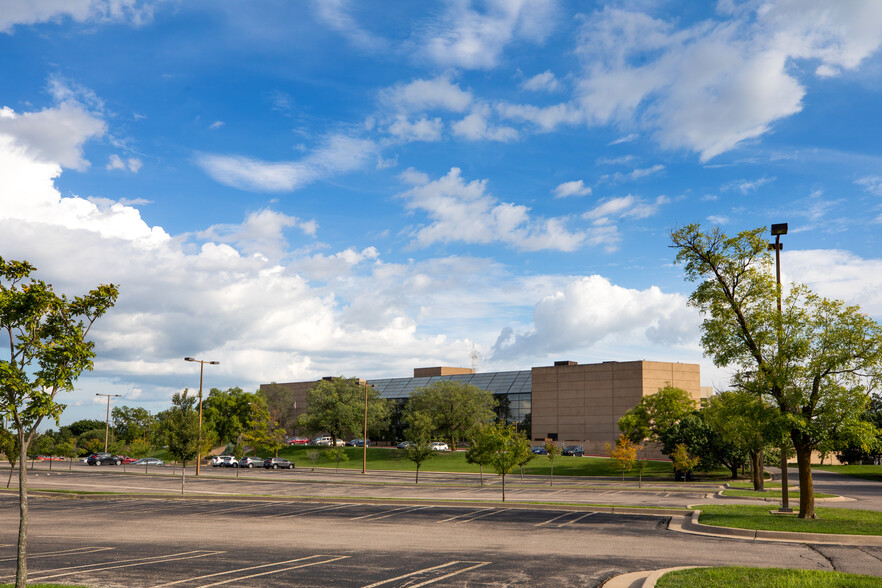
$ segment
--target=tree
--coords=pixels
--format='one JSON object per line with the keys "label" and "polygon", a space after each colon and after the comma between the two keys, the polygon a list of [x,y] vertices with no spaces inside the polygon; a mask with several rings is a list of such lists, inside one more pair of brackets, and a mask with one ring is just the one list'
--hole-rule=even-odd
{"label": "tree", "polygon": [[684,265],[686,279],[700,283],[690,297],[690,303],[703,313],[702,346],[717,366],[735,366],[734,387],[767,399],[777,408],[782,424],[795,448],[799,472],[800,498],[799,518],[816,518],[810,460],[812,450],[831,437],[848,438],[859,442],[870,437],[873,431],[859,420],[866,406],[869,393],[882,377],[882,328],[857,307],[817,296],[801,285],[792,284],[786,297],[776,284],[764,228],[744,231],[730,238],[718,230],[703,233],[698,225],[692,224],[671,232],[672,247],[677,250],[676,261]]}
{"label": "tree", "polygon": [[182,393],[174,393],[172,400],[172,407],[161,414],[162,427],[160,431],[161,437],[167,446],[170,454],[182,463],[182,470],[181,493],[184,494],[185,488],[185,471],[186,461],[194,459],[200,451],[200,437],[198,412],[195,406],[198,400],[197,396],[191,396],[186,388]]}
{"label": "tree", "polygon": [[94,419],[82,419],[72,423],[66,427],[62,427],[62,430],[68,430],[75,438],[87,432],[100,429],[102,437],[102,443],[106,424],[104,420]]}
{"label": "tree", "polygon": [[744,463],[747,457],[747,451],[742,447],[728,442],[709,425],[706,419],[706,410],[694,412],[684,417],[664,431],[661,436],[662,448],[663,453],[670,456],[678,445],[683,444],[691,454],[700,456],[699,468],[705,471],[709,471],[722,464],[730,470],[732,479],[736,479],[738,475],[738,470]]}
{"label": "tree", "polygon": [[759,396],[746,391],[730,390],[717,394],[709,399],[706,406],[702,410],[705,420],[724,444],[736,447],[747,453],[751,468],[751,478],[755,491],[762,491],[764,487],[763,451],[769,441],[781,435],[775,433],[776,417],[773,408]]}
{"label": "tree", "polygon": [[555,442],[548,440],[544,443],[545,456],[549,459],[550,465],[550,486],[553,486],[553,467],[555,458],[560,455],[561,449]]}
{"label": "tree", "polygon": [[484,424],[492,422],[495,417],[495,401],[491,393],[474,386],[451,380],[440,380],[428,387],[418,388],[411,393],[404,411],[405,417],[412,412],[422,412],[432,416],[434,425],[434,434],[449,442],[451,449],[455,451],[457,442],[472,437],[475,431]]}
{"label": "tree", "polygon": [[18,445],[18,436],[12,431],[4,427],[0,431],[0,449],[3,453],[10,466],[10,471],[6,487],[10,487],[12,476],[15,470],[15,466],[18,461],[20,452]]}
{"label": "tree", "polygon": [[361,435],[364,424],[365,396],[367,394],[368,424],[368,435],[381,431],[387,426],[389,411],[389,404],[385,399],[381,398],[376,390],[355,378],[346,378],[342,377],[318,381],[307,393],[307,407],[305,413],[300,416],[297,422],[300,427],[312,434],[324,432],[331,436],[334,442],[347,436]]}
{"label": "tree", "polygon": [[878,463],[882,455],[882,396],[874,395],[871,400],[867,409],[860,418],[876,430],[873,436],[860,442],[833,442],[827,447],[831,451],[836,447],[838,460],[852,464],[859,464],[863,462]]}
{"label": "tree", "polygon": [[31,453],[32,457],[46,456],[50,457],[49,465],[50,471],[52,467],[52,462],[51,458],[55,452],[56,444],[52,434],[42,434],[34,438],[31,445]]}
{"label": "tree", "polygon": [[405,449],[405,454],[408,460],[412,461],[415,465],[416,470],[415,479],[415,484],[418,484],[419,472],[421,466],[423,462],[435,456],[436,452],[431,448],[430,441],[430,436],[433,424],[431,417],[427,414],[419,412],[409,414],[409,427],[406,431],[406,435],[412,440]]}
{"label": "tree", "polygon": [[268,409],[273,418],[280,424],[278,425],[288,431],[294,431],[297,423],[296,410],[296,403],[294,399],[294,392],[292,388],[274,383],[261,387],[257,394],[265,400]]}
{"label": "tree", "polygon": [[128,445],[137,439],[145,439],[149,433],[153,418],[145,408],[137,407],[120,406],[113,408],[111,413],[112,421],[112,425],[116,438]]}
{"label": "tree", "polygon": [[636,460],[638,450],[642,449],[642,447],[634,444],[627,436],[621,433],[616,443],[616,447],[612,448],[609,443],[605,444],[608,453],[622,471],[622,479],[624,482],[625,473],[633,468]]}
{"label": "tree", "polygon": [[[26,261],[7,261],[0,257],[0,327],[5,332],[4,341],[9,354],[7,359],[0,360],[0,413],[10,418],[18,438],[19,462],[24,462],[30,444],[44,419],[49,418],[57,423],[65,406],[55,400],[59,392],[72,390],[76,379],[85,370],[92,370],[95,344],[87,339],[94,322],[114,305],[119,292],[114,284],[101,285],[84,295],[72,298],[55,293],[51,285],[29,276],[37,269]],[[27,468],[19,467],[19,506],[20,520],[17,547],[16,588],[24,588],[27,581],[27,535],[28,521]]]}
{"label": "tree", "polygon": [[73,460],[77,454],[76,447],[72,441],[62,441],[56,445],[56,453],[68,460],[69,466],[69,470],[71,472]]}
{"label": "tree", "polygon": [[690,455],[685,444],[681,443],[676,446],[671,455],[675,472],[682,474],[683,478],[687,480],[691,479],[691,471],[697,466],[700,461],[700,457],[694,457]]}
{"label": "tree", "polygon": [[529,441],[523,433],[518,432],[514,424],[498,423],[492,423],[484,427],[474,438],[474,445],[479,446],[481,452],[489,456],[488,462],[502,479],[502,501],[505,502],[505,476],[511,472],[514,467],[529,460],[532,454]]}
{"label": "tree", "polygon": [[[234,387],[224,391],[212,388],[203,403],[203,423],[211,428],[215,432],[220,445],[225,445],[236,440],[238,436],[250,427],[249,422],[253,415],[253,406],[260,398],[257,394],[245,392],[240,388]],[[261,405],[263,411],[268,411],[265,403]]]}
{"label": "tree", "polygon": [[256,397],[255,401],[251,403],[250,416],[247,422],[247,429],[240,435],[244,441],[256,447],[273,453],[278,458],[278,450],[285,446],[286,431],[280,427],[278,423],[272,416],[261,398]]}
{"label": "tree", "polygon": [[695,410],[696,405],[689,393],[682,389],[674,387],[669,384],[659,389],[656,393],[642,397],[639,403],[633,408],[628,410],[618,421],[618,427],[633,443],[637,444],[647,439],[658,443],[663,432],[672,425]]}

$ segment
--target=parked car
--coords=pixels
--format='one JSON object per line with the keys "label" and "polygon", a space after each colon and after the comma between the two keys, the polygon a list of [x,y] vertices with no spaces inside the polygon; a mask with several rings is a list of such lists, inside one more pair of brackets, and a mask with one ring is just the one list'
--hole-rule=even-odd
{"label": "parked car", "polygon": [[442,442],[432,442],[430,445],[430,449],[437,451],[450,451],[449,447],[446,443]]}
{"label": "parked car", "polygon": [[372,445],[369,439],[365,442],[364,440],[359,438],[360,439],[353,439],[345,444],[346,446],[359,447],[364,447],[365,444],[369,447]]}
{"label": "parked car", "polygon": [[161,466],[165,465],[164,461],[157,458],[151,457],[143,458],[135,462],[135,465],[146,466]]}
{"label": "parked car", "polygon": [[584,451],[582,445],[570,445],[564,447],[561,452],[561,455],[566,456],[573,456],[584,457]]}
{"label": "parked car", "polygon": [[122,457],[114,455],[110,453],[101,453],[95,453],[89,456],[86,463],[89,465],[101,466],[100,465],[122,465]]}
{"label": "parked car", "polygon": [[219,467],[231,467],[238,468],[238,461],[235,457],[231,456],[223,456],[223,459]]}
{"label": "parked car", "polygon": [[44,456],[42,455],[37,457],[38,462],[39,461],[64,461],[65,459],[64,457],[56,456]]}
{"label": "parked car", "polygon": [[310,439],[308,437],[296,436],[288,440],[288,445],[307,445],[310,443]]}
{"label": "parked car", "polygon": [[[319,446],[331,446],[334,442],[333,437],[325,435],[327,436],[317,437],[312,441],[312,445]],[[336,446],[344,446],[345,442],[341,439],[336,439]]]}
{"label": "parked car", "polygon": [[264,463],[265,460],[263,458],[251,457],[244,457],[238,461],[238,466],[246,468],[261,467]]}
{"label": "parked car", "polygon": [[411,444],[412,446],[412,442],[408,441],[403,441],[397,445],[397,449],[407,449]]}
{"label": "parked car", "polygon": [[294,469],[295,463],[283,458],[267,458],[263,463],[264,468],[271,469]]}
{"label": "parked car", "polygon": [[211,458],[210,463],[212,467],[222,467],[223,465],[224,458],[234,457],[232,456],[222,455],[218,455]]}
{"label": "parked car", "polygon": [[546,449],[542,446],[535,446],[531,448],[532,453],[538,455],[547,455],[547,453]]}
{"label": "parked car", "polygon": [[135,463],[139,460],[136,458],[134,458],[126,456],[121,456],[123,465],[124,464],[130,464]]}

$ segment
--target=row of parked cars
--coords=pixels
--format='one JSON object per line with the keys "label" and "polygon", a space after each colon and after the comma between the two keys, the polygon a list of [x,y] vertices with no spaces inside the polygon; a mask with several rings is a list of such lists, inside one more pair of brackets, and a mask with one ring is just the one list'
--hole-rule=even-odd
{"label": "row of parked cars", "polygon": [[130,464],[144,466],[161,466],[165,463],[160,459],[151,457],[139,459],[108,453],[100,452],[102,453],[95,453],[85,458],[85,464],[97,466],[106,465],[117,465]]}
{"label": "row of parked cars", "polygon": [[313,438],[297,436],[288,440],[288,445],[300,445],[329,446],[334,445],[338,446],[365,447],[365,445],[369,447],[371,446],[370,440],[365,440],[360,438],[347,441],[339,439],[334,440],[330,435]]}
{"label": "row of parked cars", "polygon": [[[561,456],[573,456],[584,457],[584,450],[582,445],[569,445],[561,448]],[[530,450],[537,455],[547,455],[546,449],[542,446],[535,446]]]}
{"label": "row of parked cars", "polygon": [[[430,449],[436,451],[451,451],[447,443],[441,442],[431,442],[430,445]],[[395,446],[399,449],[407,449],[413,443],[409,441],[404,441]]]}
{"label": "row of parked cars", "polygon": [[250,468],[261,467],[268,469],[294,469],[295,465],[292,461],[282,458],[273,457],[269,458],[263,458],[246,456],[238,461],[234,456],[226,455],[220,455],[211,457],[210,464],[214,467]]}

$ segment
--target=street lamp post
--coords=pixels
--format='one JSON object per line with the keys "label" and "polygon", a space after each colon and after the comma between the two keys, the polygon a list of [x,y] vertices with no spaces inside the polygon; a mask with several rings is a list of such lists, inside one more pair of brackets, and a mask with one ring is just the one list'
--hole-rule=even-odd
{"label": "street lamp post", "polygon": [[202,435],[202,396],[203,380],[204,366],[206,363],[210,365],[219,365],[219,361],[198,360],[192,357],[185,357],[184,360],[190,362],[195,362],[200,363],[200,380],[198,396],[199,398],[199,431],[197,448],[196,471],[196,476],[200,476],[200,470]]}
{"label": "street lamp post", "polygon": [[364,384],[365,397],[364,410],[364,420],[363,447],[363,463],[362,474],[366,474],[366,454],[368,441],[367,430],[368,401],[368,385],[366,381]]}
{"label": "street lamp post", "polygon": [[[771,224],[771,235],[775,237],[775,243],[768,243],[768,250],[775,250],[776,264],[777,306],[778,319],[777,330],[778,353],[780,354],[783,336],[781,287],[780,253],[784,246],[780,241],[780,235],[786,235],[788,231],[788,227],[787,223]],[[781,473],[782,495],[782,504],[779,512],[789,513],[794,511],[789,506],[788,476],[786,443],[782,443],[781,450]]]}
{"label": "street lamp post", "polygon": [[108,452],[109,430],[110,403],[111,397],[122,397],[118,394],[108,394],[96,393],[96,396],[103,396],[107,398],[106,430],[105,433],[105,441],[104,452],[107,453]]}

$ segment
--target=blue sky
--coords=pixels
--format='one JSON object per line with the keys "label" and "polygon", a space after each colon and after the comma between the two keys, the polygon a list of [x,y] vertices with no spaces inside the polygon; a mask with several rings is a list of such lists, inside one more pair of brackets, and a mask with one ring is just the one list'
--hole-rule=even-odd
{"label": "blue sky", "polygon": [[687,3],[635,0],[605,3],[510,0],[364,3],[344,0],[227,2],[159,0],[3,0],[0,23],[0,257],[32,261],[41,277],[71,295],[107,281],[121,285],[120,302],[94,330],[98,353],[95,370],[79,379],[63,421],[103,416],[100,393],[124,394],[120,402],[161,411],[174,391],[198,386],[198,372],[184,355],[222,362],[206,370],[206,387],[255,389],[260,382],[307,380],[329,375],[394,378],[431,365],[468,366],[473,348],[481,354],[480,371],[524,369],[562,359],[583,362],[642,359],[701,363],[703,384],[725,387],[728,375],[701,356],[698,315],[685,305],[690,289],[667,246],[670,229],[693,221],[730,232],[787,221],[783,274],[824,294],[859,304],[876,319],[882,317],[882,264],[879,253],[882,212],[882,118],[878,113],[882,83],[882,4],[874,0]]}

